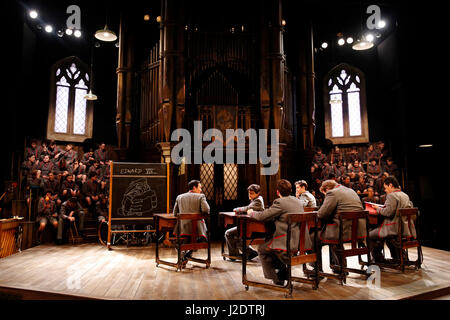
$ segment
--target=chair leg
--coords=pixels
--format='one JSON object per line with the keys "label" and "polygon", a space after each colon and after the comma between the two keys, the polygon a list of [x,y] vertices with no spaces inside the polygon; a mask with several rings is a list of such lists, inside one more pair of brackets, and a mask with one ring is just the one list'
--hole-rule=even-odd
{"label": "chair leg", "polygon": [[319,264],[316,260],[315,265],[315,278],[313,288],[313,290],[317,290],[319,286]]}
{"label": "chair leg", "polygon": [[417,269],[420,269],[421,267],[422,262],[423,260],[422,249],[419,243],[419,246],[417,248],[417,253],[418,251],[417,256],[418,256],[417,261]]}

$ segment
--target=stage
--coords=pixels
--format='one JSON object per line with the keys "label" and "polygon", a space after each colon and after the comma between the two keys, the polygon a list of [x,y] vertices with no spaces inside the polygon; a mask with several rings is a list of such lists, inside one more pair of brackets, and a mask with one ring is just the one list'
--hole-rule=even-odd
{"label": "stage", "polygon": [[[182,272],[175,272],[174,268],[162,265],[156,267],[154,245],[143,247],[115,247],[110,251],[98,244],[64,245],[40,245],[0,260],[0,299],[81,299],[148,300],[285,300],[284,293],[251,286],[248,292],[242,284],[241,262],[224,261],[220,253],[220,243],[214,243],[212,247],[212,261],[210,269],[191,261]],[[381,288],[367,288],[365,277],[351,273],[343,287],[334,279],[324,279],[316,291],[306,284],[294,283],[293,300],[358,300],[447,299],[450,292],[450,252],[423,247],[424,262],[420,271],[408,270],[404,273],[392,270],[383,270],[381,274]],[[248,278],[264,281],[261,267],[257,257],[254,262],[250,262],[247,267]],[[161,257],[175,260],[176,253],[175,249],[162,249]],[[328,273],[328,247],[323,247],[324,271]],[[349,266],[357,266],[357,259],[349,259]],[[293,274],[302,274],[301,268],[296,267]],[[202,258],[207,253],[200,251],[195,254]],[[410,259],[415,259],[415,255],[411,249]]]}

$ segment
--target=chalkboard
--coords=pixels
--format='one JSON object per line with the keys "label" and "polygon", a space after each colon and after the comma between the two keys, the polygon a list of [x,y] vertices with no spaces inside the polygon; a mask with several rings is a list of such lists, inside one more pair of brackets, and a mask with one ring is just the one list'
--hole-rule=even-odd
{"label": "chalkboard", "polygon": [[113,162],[112,169],[110,191],[110,220],[115,224],[133,224],[144,223],[152,218],[155,213],[167,213],[167,165],[162,163],[155,164],[133,163]]}

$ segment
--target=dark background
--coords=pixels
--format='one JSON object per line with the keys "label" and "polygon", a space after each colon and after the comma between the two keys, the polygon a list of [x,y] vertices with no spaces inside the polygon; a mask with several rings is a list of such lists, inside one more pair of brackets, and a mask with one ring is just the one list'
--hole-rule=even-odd
{"label": "dark background", "polygon": [[[322,81],[325,74],[334,66],[343,62],[353,65],[365,73],[367,84],[367,99],[370,141],[384,140],[399,165],[406,170],[409,194],[422,213],[423,244],[439,248],[450,249],[445,227],[449,224],[449,215],[444,208],[446,172],[448,159],[444,151],[444,139],[448,137],[444,110],[448,105],[444,87],[448,73],[447,33],[445,11],[441,2],[433,1],[414,3],[403,1],[292,1],[284,1],[284,18],[287,22],[285,36],[285,50],[289,68],[295,73],[298,68],[298,52],[300,18],[305,10],[313,25],[315,47],[319,48],[323,40],[329,43],[329,48],[315,53],[316,83],[316,145],[324,144]],[[49,101],[50,67],[60,59],[74,55],[89,65],[94,32],[104,26],[107,14],[109,27],[118,34],[120,11],[125,8],[136,13],[136,18],[142,21],[137,49],[138,61],[143,59],[159,38],[159,24],[154,20],[160,13],[160,1],[43,1],[35,0],[23,1],[1,0],[3,38],[2,45],[2,112],[0,120],[0,133],[2,137],[2,150],[0,158],[0,192],[3,188],[3,182],[17,178],[17,161],[23,151],[26,137],[45,139]],[[118,49],[114,43],[103,43],[94,50],[94,92],[100,99],[94,103],[94,141],[113,145],[117,143],[115,124]],[[348,46],[340,47],[336,45],[338,31],[356,38],[362,16],[366,20],[365,8],[371,4],[379,5],[388,24],[375,48],[361,52],[354,51]],[[42,19],[53,24],[55,30],[65,29],[66,7],[75,3],[81,7],[83,38],[61,37],[36,29],[36,22],[28,18],[28,8],[32,7],[38,10]],[[239,12],[239,2],[233,1],[226,13]],[[148,12],[152,21],[146,22],[141,18]],[[422,144],[433,144],[431,148],[417,148]]]}

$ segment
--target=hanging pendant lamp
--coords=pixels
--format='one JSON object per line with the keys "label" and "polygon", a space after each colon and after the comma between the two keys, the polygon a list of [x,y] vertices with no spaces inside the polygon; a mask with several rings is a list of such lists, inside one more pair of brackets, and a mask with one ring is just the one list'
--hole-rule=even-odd
{"label": "hanging pendant lamp", "polygon": [[368,41],[364,36],[361,36],[361,39],[359,39],[352,45],[352,49],[358,51],[367,50],[373,47],[374,46],[373,42]]}
{"label": "hanging pendant lamp", "polygon": [[101,41],[110,42],[116,41],[117,40],[117,36],[113,31],[108,28],[107,24],[106,23],[104,28],[95,32],[95,38]]}
{"label": "hanging pendant lamp", "polygon": [[107,8],[106,17],[106,21],[105,26],[104,28],[97,31],[96,30],[95,37],[95,38],[101,41],[110,42],[116,41],[117,40],[117,36],[113,31],[109,29],[107,24],[108,22],[108,10]]}

